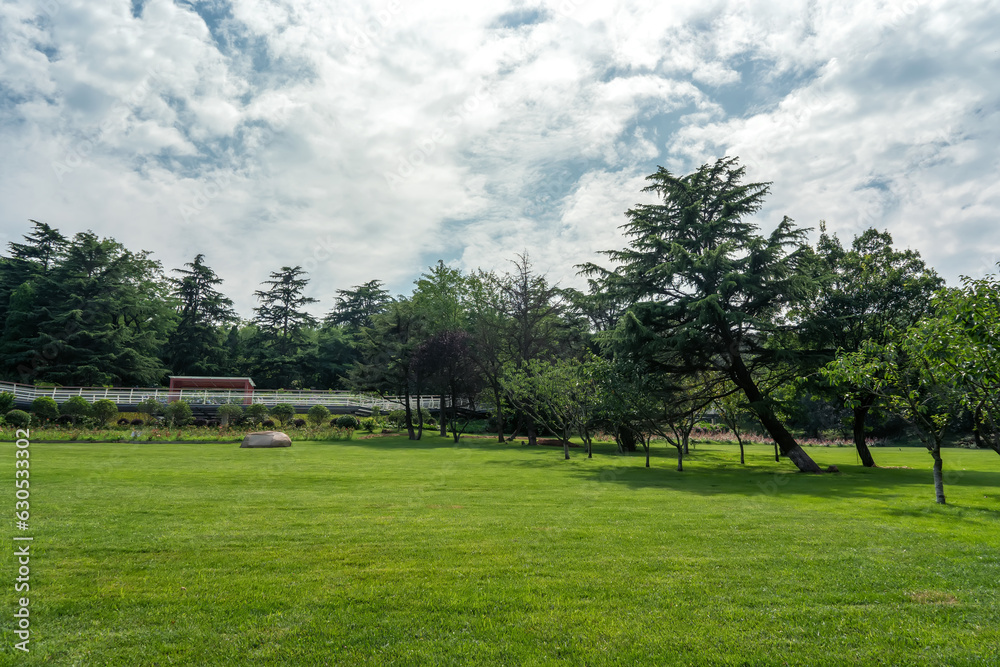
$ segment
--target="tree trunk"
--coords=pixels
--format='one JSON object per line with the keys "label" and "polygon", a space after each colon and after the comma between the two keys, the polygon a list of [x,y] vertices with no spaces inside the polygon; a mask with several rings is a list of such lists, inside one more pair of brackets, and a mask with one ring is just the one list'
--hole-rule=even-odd
{"label": "tree trunk", "polygon": [[683,472],[683,465],[684,447],[680,445],[677,449],[677,472]]}
{"label": "tree trunk", "polygon": [[650,445],[647,438],[642,438],[642,442],[645,452],[645,467],[648,468],[650,467]]}
{"label": "tree trunk", "polygon": [[936,498],[937,504],[946,504],[943,482],[943,473],[942,475],[943,464],[940,452],[940,443],[935,443],[934,447],[931,452],[934,459],[933,474]]}
{"label": "tree trunk", "polygon": [[564,457],[565,461],[570,459],[569,444],[569,434],[568,429],[563,432]]}
{"label": "tree trunk", "polygon": [[528,423],[526,429],[528,444],[531,446],[537,446],[537,434],[535,426],[534,421],[528,418]]}
{"label": "tree trunk", "polygon": [[498,435],[498,443],[505,443],[504,430],[504,426],[503,412],[501,408],[501,396],[499,387],[494,386],[493,389],[495,404],[495,417],[497,425]]}
{"label": "tree trunk", "polygon": [[741,438],[737,434],[737,438],[740,450],[740,461],[741,465],[745,465],[745,457],[744,446]]}
{"label": "tree trunk", "polygon": [[440,394],[440,405],[439,416],[440,426],[439,433],[441,437],[447,437],[447,418],[445,394]]}
{"label": "tree trunk", "polygon": [[405,387],[404,392],[405,421],[409,440],[416,440],[413,426],[409,387]]}
{"label": "tree trunk", "polygon": [[752,408],[780,451],[794,463],[801,472],[822,473],[821,469],[797,443],[781,422],[775,415],[754,381],[740,356],[733,354],[732,379],[743,390]]}
{"label": "tree trunk", "polygon": [[874,396],[866,396],[861,403],[861,404],[853,408],[853,436],[855,445],[860,458],[865,467],[877,467],[866,441],[865,424],[865,420],[870,408],[874,402]]}
{"label": "tree trunk", "polygon": [[778,447],[777,441],[774,441],[774,454],[775,462],[780,462],[779,448]]}

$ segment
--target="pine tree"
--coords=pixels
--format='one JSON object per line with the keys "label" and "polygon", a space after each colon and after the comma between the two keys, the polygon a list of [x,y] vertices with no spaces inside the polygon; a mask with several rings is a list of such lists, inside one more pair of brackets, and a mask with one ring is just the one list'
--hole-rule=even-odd
{"label": "pine tree", "polygon": [[215,288],[223,282],[212,269],[204,264],[204,255],[198,254],[192,262],[185,264],[186,269],[174,269],[182,277],[169,279],[178,303],[178,326],[171,334],[165,349],[165,359],[175,375],[214,375],[224,372],[227,365],[227,352],[225,344],[225,326],[237,320],[232,301]]}
{"label": "pine tree", "polygon": [[785,456],[805,471],[821,471],[776,416],[773,402],[759,383],[759,372],[776,368],[784,351],[768,345],[774,337],[787,329],[781,320],[787,309],[810,296],[816,286],[809,248],[803,244],[804,233],[786,216],[769,236],[762,236],[747,218],[760,211],[770,183],[744,183],[745,170],[734,157],[701,166],[694,173],[678,177],[661,167],[647,179],[651,184],[642,191],[659,194],[664,203],[639,205],[627,211],[623,228],[630,247],[604,252],[617,266],[613,272],[592,264],[582,266],[584,273],[600,276],[606,291],[633,304],[616,329],[613,340],[616,353],[640,359],[649,367],[661,372],[686,374],[722,372],[735,383]]}

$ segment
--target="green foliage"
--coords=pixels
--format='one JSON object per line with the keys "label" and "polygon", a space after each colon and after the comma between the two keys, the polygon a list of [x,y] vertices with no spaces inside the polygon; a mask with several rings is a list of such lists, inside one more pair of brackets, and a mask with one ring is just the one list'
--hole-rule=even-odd
{"label": "green foliage", "polygon": [[227,353],[222,327],[238,319],[233,309],[233,302],[215,288],[223,282],[210,267],[204,265],[204,255],[198,253],[192,262],[185,264],[186,269],[174,269],[182,277],[169,279],[177,305],[178,325],[169,336],[165,350],[165,359],[175,375],[216,375],[225,371]]}
{"label": "green foliage", "polygon": [[14,395],[8,392],[0,392],[0,414],[5,414],[14,408],[15,403],[15,399]]}
{"label": "green foliage", "polygon": [[361,422],[356,416],[348,414],[339,416],[336,420],[336,426],[347,429],[357,429],[361,426]]}
{"label": "green foliage", "polygon": [[192,419],[192,411],[190,405],[184,400],[179,399],[171,402],[164,408],[164,414],[170,425],[182,426],[187,424]]}
{"label": "green foliage", "polygon": [[55,420],[59,415],[59,409],[55,399],[45,396],[35,398],[32,403],[30,411],[40,420],[45,421]]}
{"label": "green foliage", "polygon": [[281,426],[285,426],[287,422],[295,416],[296,412],[293,405],[286,403],[280,403],[270,408],[268,412],[270,416],[278,420]]}
{"label": "green foliage", "polygon": [[373,280],[361,285],[355,286],[348,290],[338,289],[335,308],[327,317],[327,324],[344,327],[348,332],[357,332],[363,328],[372,326],[373,318],[377,315],[386,311],[392,299],[388,291],[383,288],[383,283],[379,280]]}
{"label": "green foliage", "polygon": [[329,409],[322,405],[315,405],[310,407],[307,413],[307,418],[310,424],[314,426],[319,426],[327,421],[330,417],[330,413]]}
{"label": "green foliage", "polygon": [[244,409],[240,405],[233,403],[227,403],[219,406],[216,413],[220,420],[221,426],[227,426],[231,423],[237,422],[244,417]]}
{"label": "green foliage", "polygon": [[24,428],[29,426],[31,421],[31,415],[27,412],[17,409],[13,409],[5,413],[5,423],[18,428]]}
{"label": "green foliage", "polygon": [[306,351],[318,321],[303,308],[317,300],[302,293],[309,282],[300,266],[290,267],[285,266],[279,271],[270,273],[270,279],[262,282],[268,289],[253,292],[261,304],[254,309],[255,316],[253,322],[257,329],[251,362],[255,376],[267,386],[290,388],[302,380],[304,361],[310,356]]}
{"label": "green foliage", "polygon": [[360,427],[371,434],[373,431],[381,429],[381,422],[375,417],[366,417],[360,420]]}
{"label": "green foliage", "polygon": [[268,408],[264,404],[258,403],[252,403],[244,409],[244,417],[253,424],[260,424],[268,418]]}
{"label": "green foliage", "polygon": [[108,399],[99,399],[93,403],[92,408],[94,417],[101,426],[105,425],[119,414],[118,406],[112,401]]}
{"label": "green foliage", "polygon": [[613,354],[643,363],[647,372],[686,375],[721,372],[732,378],[772,437],[801,470],[819,471],[777,417],[766,387],[759,382],[761,373],[774,374],[795,361],[795,350],[779,343],[788,330],[785,313],[812,297],[818,287],[816,260],[804,241],[805,233],[786,216],[768,236],[761,235],[750,218],[761,209],[771,184],[742,182],[746,172],[736,158],[724,158],[679,178],[663,168],[646,178],[651,184],[642,191],[661,195],[663,204],[640,204],[626,212],[625,232],[630,247],[604,252],[616,266],[613,271],[591,264],[583,265],[583,272],[598,277],[597,286],[615,300],[633,304],[605,342]]}
{"label": "green foliage", "polygon": [[136,411],[144,415],[147,422],[151,421],[153,417],[163,414],[165,408],[164,404],[152,397],[147,397],[138,403],[136,407]]}
{"label": "green foliage", "polygon": [[59,407],[60,414],[71,417],[74,425],[79,418],[90,416],[93,410],[92,406],[82,396],[73,396],[64,401]]}

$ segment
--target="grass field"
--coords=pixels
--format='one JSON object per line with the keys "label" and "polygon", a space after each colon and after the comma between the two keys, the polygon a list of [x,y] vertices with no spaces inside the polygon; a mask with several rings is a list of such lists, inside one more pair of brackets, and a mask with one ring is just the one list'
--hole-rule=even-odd
{"label": "grass field", "polygon": [[[12,650],[15,564],[9,538],[3,550],[4,630],[0,660],[5,664],[112,665],[532,664],[837,665],[1000,665],[1000,457],[990,451],[946,450],[948,506],[935,506],[928,455],[924,449],[875,449],[878,464],[910,468],[867,470],[857,466],[851,448],[810,449],[820,464],[838,464],[843,474],[801,475],[786,462],[774,463],[769,446],[750,447],[747,467],[740,467],[735,446],[699,445],[678,474],[671,453],[659,446],[648,470],[641,455],[615,456],[612,445],[599,445],[592,461],[579,449],[565,462],[560,448],[499,445],[482,439],[456,446],[436,436],[417,444],[395,437],[337,443],[297,443],[289,449],[245,450],[231,444],[36,444],[31,447],[32,528],[31,595],[32,642],[29,656]],[[13,480],[14,446],[0,444],[4,479]],[[13,485],[1,501],[13,513]]]}

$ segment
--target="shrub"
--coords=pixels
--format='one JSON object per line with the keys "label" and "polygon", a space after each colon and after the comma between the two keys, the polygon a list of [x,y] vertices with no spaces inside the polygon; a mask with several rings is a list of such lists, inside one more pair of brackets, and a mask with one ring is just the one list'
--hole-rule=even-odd
{"label": "shrub", "polygon": [[183,400],[175,400],[167,405],[164,412],[171,426],[175,425],[182,426],[189,422],[192,416],[192,411],[189,404]]}
{"label": "shrub", "polygon": [[74,396],[67,399],[64,403],[59,406],[60,415],[67,416],[74,425],[79,418],[89,416],[92,412],[92,406],[81,396]]}
{"label": "shrub", "polygon": [[134,419],[129,423],[133,426],[142,426],[146,423],[141,419]]}
{"label": "shrub", "polygon": [[237,422],[244,417],[244,410],[240,405],[232,404],[224,404],[219,406],[216,413],[222,425],[227,427],[230,422]]}
{"label": "shrub", "polygon": [[58,405],[53,398],[44,396],[38,397],[32,402],[30,411],[41,420],[47,421],[56,419],[59,415]]}
{"label": "shrub", "polygon": [[7,424],[19,428],[27,427],[31,421],[31,415],[24,411],[16,409],[8,411],[5,415],[5,420]]}
{"label": "shrub", "polygon": [[270,419],[267,419],[262,422],[262,426],[268,428],[272,428],[276,425],[274,421]]}
{"label": "shrub", "polygon": [[268,411],[265,405],[258,403],[254,403],[247,406],[244,411],[244,417],[253,424],[258,424],[263,422],[267,419]]}
{"label": "shrub", "polygon": [[371,433],[380,428],[380,424],[379,420],[375,417],[366,417],[360,421],[360,424],[363,429],[368,432]]}
{"label": "shrub", "polygon": [[[122,418],[117,421],[118,426],[125,426],[130,424],[131,423],[130,419]],[[141,420],[136,420],[139,421],[141,424]]]}
{"label": "shrub", "polygon": [[299,418],[292,421],[293,425],[297,428],[301,428],[306,426],[306,420]]}
{"label": "shrub", "polygon": [[[415,428],[419,422],[420,415],[422,412],[424,425],[428,426],[434,421],[431,413],[425,408],[418,409],[414,408],[411,412],[411,418]],[[386,416],[389,423],[399,428],[405,427],[405,409],[390,411]]]}
{"label": "shrub", "polygon": [[93,403],[92,408],[93,415],[101,425],[105,425],[119,413],[116,403],[108,399],[99,399]]}
{"label": "shrub", "polygon": [[316,426],[318,426],[330,418],[330,412],[324,405],[313,405],[308,411],[307,415],[309,422]]}
{"label": "shrub", "polygon": [[201,418],[192,420],[192,425],[196,427],[204,427],[208,425],[208,420]]}
{"label": "shrub", "polygon": [[360,421],[353,415],[342,415],[336,419],[336,426],[349,429],[356,429],[360,427]]}
{"label": "shrub", "polygon": [[294,417],[296,412],[294,407],[290,404],[286,403],[280,403],[270,408],[269,412],[270,416],[275,418],[284,426],[288,421]]}
{"label": "shrub", "polygon": [[54,423],[64,426],[67,425],[74,424],[74,418],[68,415],[61,415],[55,419]]}
{"label": "shrub", "polygon": [[15,408],[15,399],[14,395],[8,392],[0,392],[0,414],[5,414]]}
{"label": "shrub", "polygon": [[140,413],[146,415],[146,420],[151,422],[154,416],[164,413],[164,405],[152,397],[147,397],[138,404],[136,410]]}

